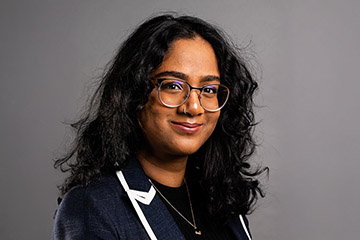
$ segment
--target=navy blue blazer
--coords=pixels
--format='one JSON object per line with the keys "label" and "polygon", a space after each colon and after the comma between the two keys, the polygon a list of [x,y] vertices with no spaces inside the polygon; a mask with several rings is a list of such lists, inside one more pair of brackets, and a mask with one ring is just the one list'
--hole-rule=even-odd
{"label": "navy blue blazer", "polygon": [[[53,239],[105,239],[109,240],[116,239],[150,239],[142,224],[126,192],[120,183],[116,175],[103,175],[99,182],[94,182],[86,187],[76,187],[67,192],[62,201],[56,214],[53,232]],[[157,239],[185,239],[185,238],[158,194],[155,195],[149,205],[138,202],[139,205]],[[130,189],[146,192],[152,187],[141,166],[137,160],[133,160],[122,171],[125,178]],[[245,217],[239,217],[229,221],[229,226],[238,240],[248,240],[249,229],[247,221]]]}

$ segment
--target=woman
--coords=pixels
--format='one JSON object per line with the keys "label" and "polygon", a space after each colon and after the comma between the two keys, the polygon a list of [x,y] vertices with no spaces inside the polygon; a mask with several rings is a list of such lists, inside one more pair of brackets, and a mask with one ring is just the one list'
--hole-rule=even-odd
{"label": "woman", "polygon": [[187,16],[162,15],[150,19],[139,26],[123,44],[107,71],[93,99],[88,114],[74,125],[77,130],[77,137],[73,150],[65,157],[56,161],[55,166],[71,173],[61,188],[64,197],[56,214],[54,233],[54,239],[251,239],[245,214],[249,213],[261,190],[256,178],[264,169],[251,170],[248,160],[255,148],[252,131],[254,125],[253,106],[253,95],[257,85],[236,50],[218,29],[198,18]]}

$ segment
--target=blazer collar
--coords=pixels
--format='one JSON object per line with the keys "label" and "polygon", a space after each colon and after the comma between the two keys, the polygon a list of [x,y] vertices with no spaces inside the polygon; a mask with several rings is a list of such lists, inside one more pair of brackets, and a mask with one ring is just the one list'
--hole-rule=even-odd
{"label": "blazer collar", "polygon": [[[148,205],[138,201],[139,205],[143,212],[146,218],[154,233],[158,239],[185,239],[181,231],[178,227],[176,223],[161,199],[160,195],[156,193],[154,197]],[[136,158],[130,160],[128,165],[122,171],[130,190],[144,192],[144,194],[148,193],[152,186],[149,181],[149,179],[146,175],[139,162]]]}
{"label": "blazer collar", "polygon": [[[138,202],[145,216],[151,227],[158,239],[174,239],[185,240],[185,238],[159,195],[157,193],[148,205]],[[128,164],[122,171],[130,189],[132,190],[144,192],[144,194],[149,193],[152,186],[149,181],[149,178],[147,177],[138,160],[135,157],[130,160]],[[246,234],[244,229],[240,221],[239,216],[235,218],[230,220],[228,224],[230,228],[234,234],[237,240],[247,240],[249,239]],[[245,218],[246,224],[248,220]]]}

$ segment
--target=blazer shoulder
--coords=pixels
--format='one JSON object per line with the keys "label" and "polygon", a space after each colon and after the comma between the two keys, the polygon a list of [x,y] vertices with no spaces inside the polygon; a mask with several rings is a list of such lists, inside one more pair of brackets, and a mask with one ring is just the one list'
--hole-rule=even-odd
{"label": "blazer shoulder", "polygon": [[123,197],[124,192],[120,186],[115,175],[104,175],[99,179],[92,182],[87,186],[76,186],[66,193],[60,204],[56,214],[53,234],[55,239],[80,239],[92,236],[96,236],[108,239],[112,239],[112,237],[117,235],[115,228],[116,224],[116,219],[113,213],[119,210],[119,202]]}

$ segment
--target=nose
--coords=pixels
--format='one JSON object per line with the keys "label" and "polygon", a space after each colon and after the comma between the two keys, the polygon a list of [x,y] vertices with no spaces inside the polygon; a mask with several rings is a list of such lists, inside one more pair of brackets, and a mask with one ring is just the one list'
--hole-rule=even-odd
{"label": "nose", "polygon": [[199,96],[200,98],[200,94],[199,90],[197,90],[193,89],[190,93],[189,97],[186,102],[182,105],[180,110],[184,113],[191,116],[194,116],[203,114],[205,111],[202,106],[201,107]]}

